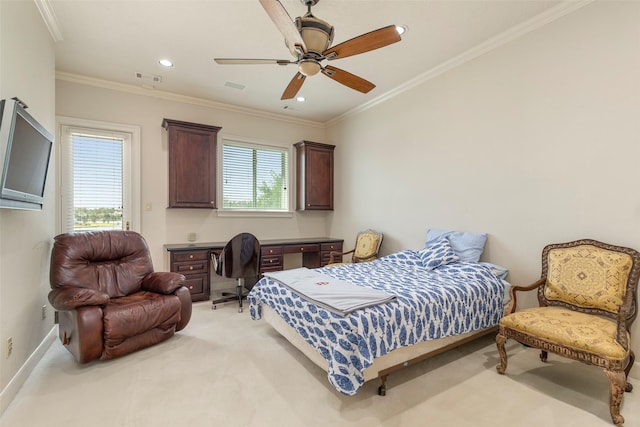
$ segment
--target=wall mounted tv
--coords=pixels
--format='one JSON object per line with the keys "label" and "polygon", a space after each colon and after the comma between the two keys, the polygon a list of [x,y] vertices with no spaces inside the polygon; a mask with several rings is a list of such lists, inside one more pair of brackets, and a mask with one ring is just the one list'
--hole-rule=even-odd
{"label": "wall mounted tv", "polygon": [[42,209],[46,181],[54,139],[52,135],[29,114],[25,110],[26,106],[16,98],[4,100],[0,100],[0,164],[2,171],[0,178],[0,208],[4,208],[38,210]]}

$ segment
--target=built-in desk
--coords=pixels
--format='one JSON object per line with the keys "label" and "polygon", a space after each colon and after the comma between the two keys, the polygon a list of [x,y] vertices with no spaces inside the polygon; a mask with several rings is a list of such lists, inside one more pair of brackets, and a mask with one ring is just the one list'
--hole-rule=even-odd
{"label": "built-in desk", "polygon": [[[210,294],[210,283],[211,277],[210,260],[212,254],[218,255],[222,250],[227,242],[205,242],[203,243],[165,244],[164,248],[169,254],[170,271],[183,274],[187,279],[186,285],[190,290],[193,301],[209,300]],[[343,239],[321,237],[319,238],[301,238],[260,240],[261,251],[260,272],[279,271],[284,268],[284,254],[302,253],[302,265],[309,268],[316,268],[326,265],[329,261],[331,251],[342,252]]]}

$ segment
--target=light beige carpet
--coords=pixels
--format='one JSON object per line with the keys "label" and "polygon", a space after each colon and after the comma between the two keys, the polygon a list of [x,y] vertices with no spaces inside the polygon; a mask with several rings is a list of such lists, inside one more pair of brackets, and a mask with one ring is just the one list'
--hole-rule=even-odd
{"label": "light beige carpet", "polygon": [[[549,355],[550,364],[540,363],[537,352],[510,341],[507,347],[510,357],[507,375],[496,374],[497,352],[492,337],[487,337],[390,376],[387,396],[377,396],[378,380],[370,381],[353,397],[340,395],[329,384],[324,373],[262,321],[252,321],[247,310],[240,315],[232,302],[212,311],[209,302],[195,303],[192,322],[167,342],[113,361],[78,365],[57,340],[0,419],[1,427],[226,426],[396,426],[555,427],[612,426],[608,409],[608,381],[600,369]],[[625,394],[622,410],[627,427],[640,426],[640,382],[631,380],[639,390]]]}

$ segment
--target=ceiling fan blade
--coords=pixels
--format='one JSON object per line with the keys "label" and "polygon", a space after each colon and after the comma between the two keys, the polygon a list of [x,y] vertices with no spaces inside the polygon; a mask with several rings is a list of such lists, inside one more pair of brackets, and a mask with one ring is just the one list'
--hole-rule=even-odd
{"label": "ceiling fan blade", "polygon": [[281,100],[290,99],[294,98],[302,86],[304,82],[306,77],[302,74],[299,71],[293,78],[285,90],[282,95]]}
{"label": "ceiling fan blade", "polygon": [[306,46],[296,26],[288,13],[279,0],[260,0],[260,2],[263,7],[285,39],[286,44],[293,56],[297,56],[296,47],[297,45],[304,53],[308,52]]}
{"label": "ceiling fan blade", "polygon": [[340,83],[346,86],[363,93],[367,93],[376,87],[374,84],[360,77],[338,68],[330,66],[327,66],[321,70],[323,74]]}
{"label": "ceiling fan blade", "polygon": [[233,58],[214,58],[215,62],[222,65],[239,64],[273,64],[284,65],[293,64],[296,63],[288,60],[272,59],[255,59]]}
{"label": "ceiling fan blade", "polygon": [[339,44],[328,49],[321,54],[329,60],[339,59],[377,49],[402,40],[396,29],[395,25],[391,25],[359,36]]}

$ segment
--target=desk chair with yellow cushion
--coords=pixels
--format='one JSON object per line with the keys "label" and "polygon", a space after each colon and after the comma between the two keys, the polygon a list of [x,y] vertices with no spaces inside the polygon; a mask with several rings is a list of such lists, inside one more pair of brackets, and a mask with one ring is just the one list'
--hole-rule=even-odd
{"label": "desk chair with yellow cushion", "polygon": [[351,263],[366,262],[371,261],[377,258],[383,238],[383,234],[377,231],[370,229],[358,233],[356,240],[355,248],[346,252],[331,252],[329,262],[326,266],[343,264],[343,255],[353,254],[351,258]]}
{"label": "desk chair with yellow cushion", "polygon": [[620,406],[624,392],[632,391],[632,385],[626,380],[635,359],[634,353],[631,349],[629,329],[637,314],[637,290],[640,273],[640,253],[630,248],[615,246],[592,240],[586,239],[565,243],[547,245],[542,251],[542,278],[529,287],[513,286],[511,295],[515,300],[515,291],[525,291],[537,288],[539,307],[517,311],[502,318],[496,340],[501,361],[496,370],[502,375],[508,366],[504,342],[510,337],[527,346],[541,350],[540,359],[545,362],[549,352],[588,364],[602,367],[610,383],[610,414],[614,424],[621,427],[625,419],[620,415]]}

